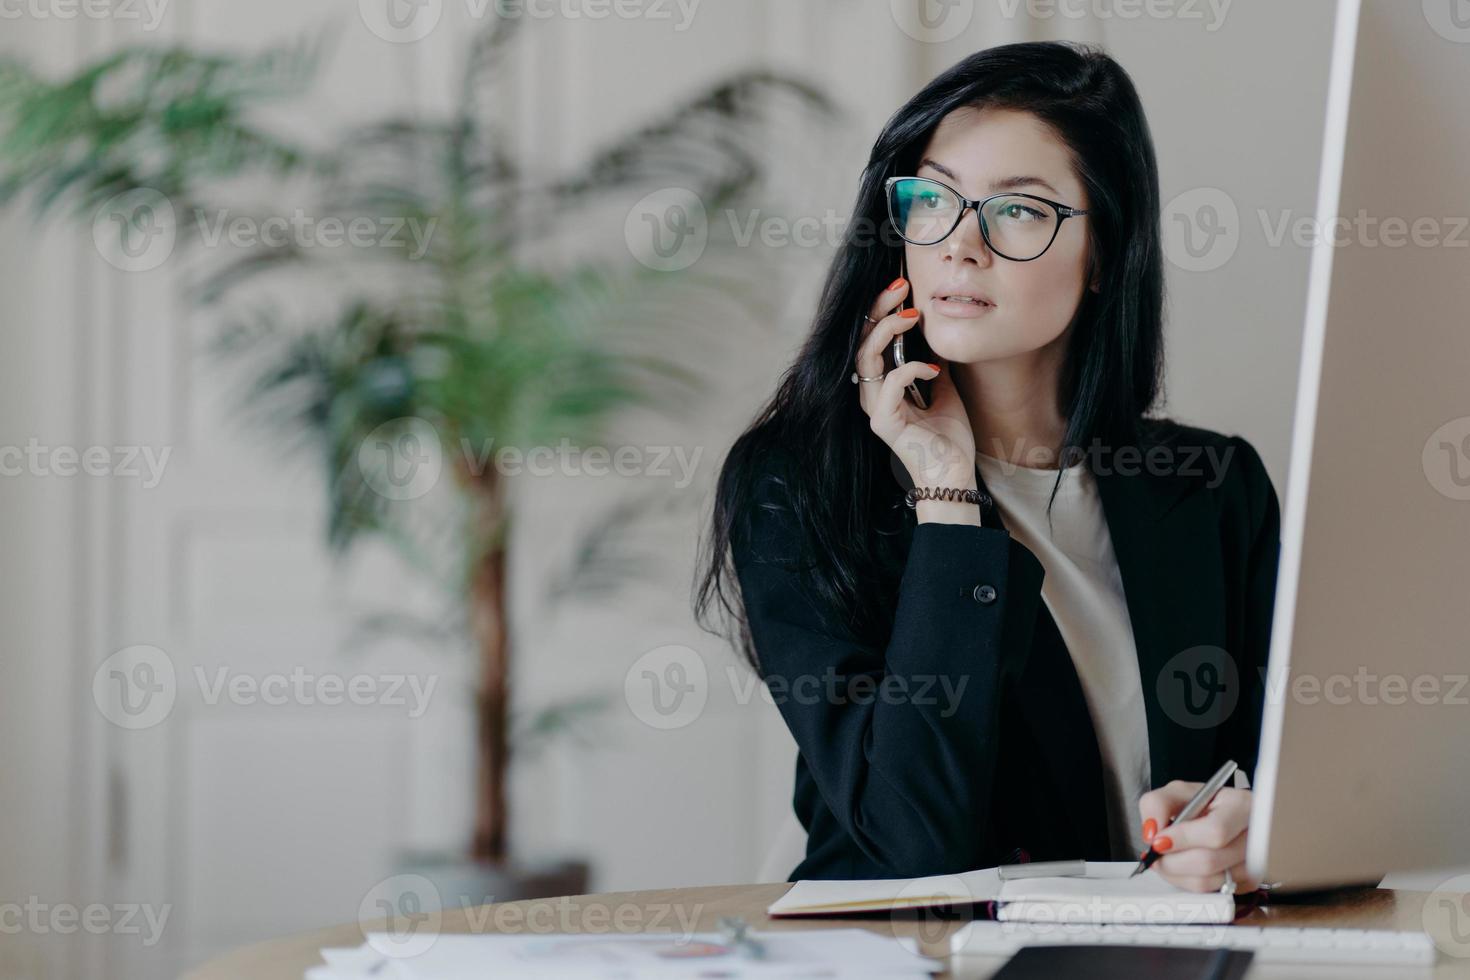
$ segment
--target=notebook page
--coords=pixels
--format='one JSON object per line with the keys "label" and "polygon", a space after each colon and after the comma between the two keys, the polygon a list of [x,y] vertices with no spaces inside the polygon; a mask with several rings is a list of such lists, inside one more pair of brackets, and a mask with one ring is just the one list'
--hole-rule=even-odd
{"label": "notebook page", "polygon": [[1151,869],[1131,878],[1131,862],[1105,862],[1102,867],[1089,862],[1088,877],[1047,877],[1006,881],[1000,889],[998,919],[1005,921],[1087,922],[1094,923],[1229,923],[1234,917],[1234,899],[1229,894],[1191,892],[1174,886]]}
{"label": "notebook page", "polygon": [[986,868],[955,875],[942,875],[904,879],[800,880],[766,910],[772,916],[865,911],[881,911],[890,909],[939,907],[994,900],[1000,894],[1001,884],[996,868]]}

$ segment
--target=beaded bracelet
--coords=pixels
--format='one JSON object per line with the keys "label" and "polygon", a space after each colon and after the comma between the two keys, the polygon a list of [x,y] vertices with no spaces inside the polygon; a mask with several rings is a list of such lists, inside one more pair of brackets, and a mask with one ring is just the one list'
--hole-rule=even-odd
{"label": "beaded bracelet", "polygon": [[925,487],[914,487],[907,491],[904,500],[910,508],[916,508],[917,501],[921,499],[946,500],[951,501],[958,500],[969,503],[977,503],[988,508],[992,503],[989,495],[976,489]]}

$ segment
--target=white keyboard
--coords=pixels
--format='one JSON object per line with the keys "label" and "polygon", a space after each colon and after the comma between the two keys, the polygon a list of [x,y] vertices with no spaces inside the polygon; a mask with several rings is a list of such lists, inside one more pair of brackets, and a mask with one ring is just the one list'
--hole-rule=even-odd
{"label": "white keyboard", "polygon": [[1420,932],[1327,928],[1262,927],[1223,925],[1115,925],[984,921],[967,922],[950,940],[953,955],[1009,956],[1026,945],[1114,945],[1173,946],[1253,950],[1260,961],[1363,965],[1433,965],[1436,949],[1430,936]]}

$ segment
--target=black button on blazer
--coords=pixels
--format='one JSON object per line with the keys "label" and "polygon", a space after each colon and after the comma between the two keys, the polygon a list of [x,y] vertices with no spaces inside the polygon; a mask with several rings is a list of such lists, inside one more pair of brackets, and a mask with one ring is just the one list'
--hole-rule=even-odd
{"label": "black button on blazer", "polygon": [[[961,872],[1017,860],[1118,859],[1110,853],[1102,765],[1093,724],[1077,673],[1040,592],[1045,571],[1033,553],[1009,534],[993,504],[982,509],[982,526],[909,521],[898,546],[904,562],[896,594],[872,599],[895,604],[890,636],[858,637],[813,603],[798,574],[800,537],[784,504],[778,465],[761,473],[749,523],[732,533],[732,555],[761,672],[775,692],[825,691],[825,696],[777,697],[776,702],[798,745],[793,808],[809,836],[805,857],[787,879],[908,877]],[[1087,457],[1094,473],[1121,575],[1140,671],[1154,787],[1175,779],[1203,781],[1228,757],[1254,776],[1279,548],[1279,504],[1259,454],[1243,437],[1152,419],[1131,458],[1121,452]]]}

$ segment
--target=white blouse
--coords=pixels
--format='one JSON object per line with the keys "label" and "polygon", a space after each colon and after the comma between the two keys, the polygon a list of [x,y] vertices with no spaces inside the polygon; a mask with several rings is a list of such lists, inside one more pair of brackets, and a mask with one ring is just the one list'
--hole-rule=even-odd
{"label": "white blouse", "polygon": [[979,453],[978,467],[1010,534],[1037,556],[1045,572],[1041,593],[1077,670],[1097,735],[1103,767],[1111,846],[1114,860],[1136,859],[1145,849],[1137,806],[1139,797],[1150,788],[1150,766],[1146,718],[1136,649],[1121,579],[1095,479],[1084,465],[1069,466],[1057,490],[1048,528],[1047,504],[1058,470],[1025,467]]}

